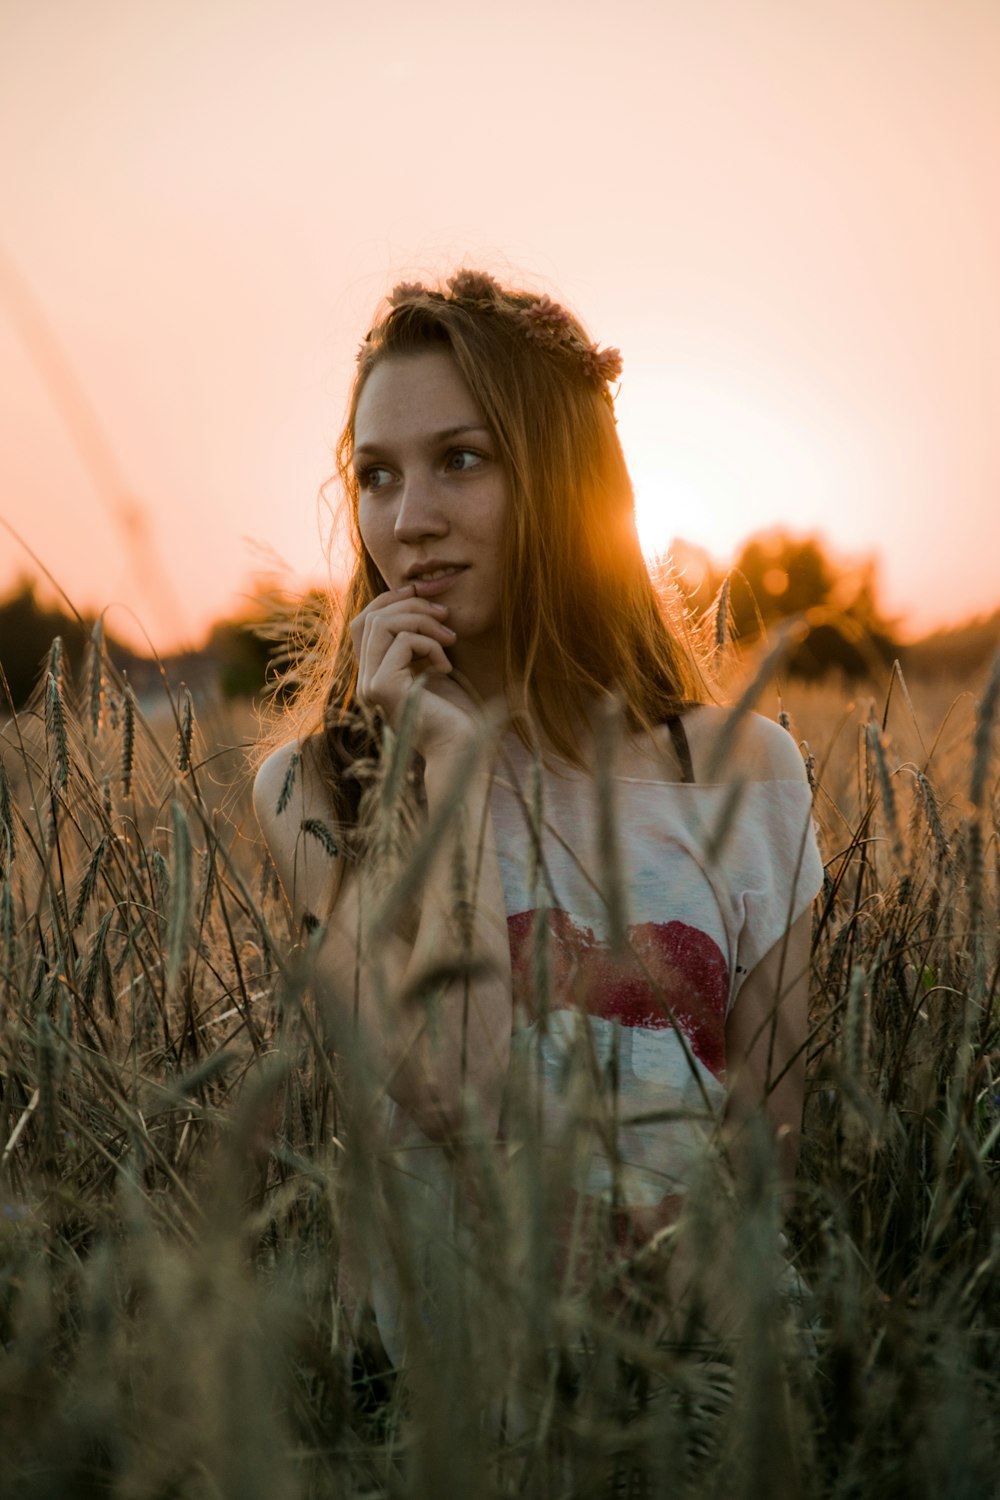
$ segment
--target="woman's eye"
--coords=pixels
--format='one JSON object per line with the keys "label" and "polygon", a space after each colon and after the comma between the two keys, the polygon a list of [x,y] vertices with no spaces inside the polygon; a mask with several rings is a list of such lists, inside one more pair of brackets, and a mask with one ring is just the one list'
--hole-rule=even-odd
{"label": "woman's eye", "polygon": [[459,472],[476,467],[483,462],[483,456],[471,450],[463,449],[456,449],[449,453],[446,463],[446,467]]}
{"label": "woman's eye", "polygon": [[357,482],[360,490],[376,490],[382,488],[389,480],[389,471],[382,467],[373,465],[357,471]]}

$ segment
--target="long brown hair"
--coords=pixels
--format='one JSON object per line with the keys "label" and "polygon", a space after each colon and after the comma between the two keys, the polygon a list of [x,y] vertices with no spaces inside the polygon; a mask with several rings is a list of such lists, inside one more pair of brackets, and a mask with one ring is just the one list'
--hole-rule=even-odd
{"label": "long brown hair", "polygon": [[356,559],[326,673],[321,738],[337,809],[349,826],[357,819],[358,791],[343,776],[360,755],[378,755],[371,722],[356,712],[357,670],[349,624],[386,587],[362,541],[358,525],[358,487],[352,464],[358,401],[373,370],[386,359],[444,347],[452,355],[495,438],[507,476],[510,500],[504,545],[500,610],[503,679],[522,734],[582,767],[578,730],[594,702],[615,693],[631,728],[648,730],[708,694],[698,657],[680,609],[653,584],[635,530],[633,490],[620,443],[603,358],[574,317],[533,293],[503,288],[482,272],[462,271],[440,289],[403,285],[390,296],[362,345],[345,424],[335,452]]}

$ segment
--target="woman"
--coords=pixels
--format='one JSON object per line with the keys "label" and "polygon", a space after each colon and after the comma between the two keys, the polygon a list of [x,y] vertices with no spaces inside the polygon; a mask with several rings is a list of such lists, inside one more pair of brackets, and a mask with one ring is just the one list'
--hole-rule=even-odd
{"label": "woman", "polygon": [[[300,923],[315,928],[316,981],[337,1037],[349,1036],[394,1104],[394,1131],[424,1148],[424,1166],[408,1174],[442,1194],[470,1136],[512,1134],[511,1076],[537,1088],[542,1139],[570,1150],[576,1204],[599,1205],[632,1248],[672,1221],[712,1122],[764,1110],[787,1178],[792,1177],[802,1106],[810,904],[821,879],[801,758],[785,730],[752,714],[735,724],[708,697],[684,628],[668,618],[635,537],[632,490],[615,426],[611,383],[621,371],[617,351],[596,349],[577,320],[547,298],[503,288],[487,275],[463,270],[440,289],[399,286],[363,344],[337,462],[353,521],[357,559],[320,716],[305,737],[272,753],[257,773],[254,803],[284,889]],[[415,754],[406,777],[420,877],[408,879],[405,900],[386,899],[392,857],[378,787],[401,777],[400,737]],[[386,1264],[374,1272],[375,1309],[389,1354],[402,1355],[401,1317]],[[585,1073],[594,1091],[584,1110],[575,1077]]]}

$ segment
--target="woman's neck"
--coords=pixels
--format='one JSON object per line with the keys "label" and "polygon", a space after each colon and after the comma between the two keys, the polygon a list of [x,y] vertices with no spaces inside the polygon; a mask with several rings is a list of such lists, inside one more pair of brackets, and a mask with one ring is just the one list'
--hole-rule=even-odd
{"label": "woman's neck", "polygon": [[480,646],[474,641],[464,641],[452,651],[451,656],[456,680],[470,691],[476,701],[491,707],[504,707],[507,702],[500,655],[493,646]]}

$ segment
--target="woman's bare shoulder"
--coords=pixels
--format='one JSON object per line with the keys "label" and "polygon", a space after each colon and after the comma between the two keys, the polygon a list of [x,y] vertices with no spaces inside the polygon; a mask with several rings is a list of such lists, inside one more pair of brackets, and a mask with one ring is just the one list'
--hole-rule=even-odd
{"label": "woman's bare shoulder", "polygon": [[253,783],[253,802],[258,819],[265,832],[285,822],[295,821],[308,813],[321,812],[324,806],[329,807],[330,799],[323,782],[314,741],[309,739],[287,742],[271,752],[259,766]]}
{"label": "woman's bare shoulder", "polygon": [[252,792],[255,811],[277,873],[294,912],[305,910],[315,913],[327,910],[338,886],[336,847],[329,824],[333,808],[318,760],[315,740],[285,743],[266,757],[257,771]]}
{"label": "woman's bare shoulder", "polygon": [[788,732],[780,724],[757,713],[747,713],[734,722],[730,708],[706,703],[690,710],[682,718],[690,747],[696,781],[704,779],[725,780],[737,776],[745,780],[805,781],[805,769],[799,748]]}

